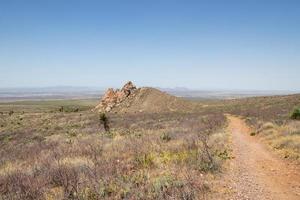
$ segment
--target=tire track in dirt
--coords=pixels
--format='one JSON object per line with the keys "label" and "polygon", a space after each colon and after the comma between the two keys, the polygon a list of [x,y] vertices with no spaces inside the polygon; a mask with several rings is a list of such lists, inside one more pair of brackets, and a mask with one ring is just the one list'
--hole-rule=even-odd
{"label": "tire track in dirt", "polygon": [[299,167],[280,159],[267,149],[265,145],[259,142],[257,138],[250,136],[250,130],[243,120],[232,116],[227,116],[229,121],[228,131],[231,133],[232,147],[234,159],[231,161],[228,174],[228,182],[231,194],[229,199],[244,200],[248,199],[255,200],[300,200],[300,169]]}

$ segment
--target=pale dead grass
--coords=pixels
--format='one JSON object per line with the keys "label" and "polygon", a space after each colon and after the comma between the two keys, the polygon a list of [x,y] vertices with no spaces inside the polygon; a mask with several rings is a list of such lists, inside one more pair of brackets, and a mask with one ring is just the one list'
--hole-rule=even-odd
{"label": "pale dead grass", "polygon": [[258,129],[258,135],[274,149],[279,153],[282,157],[292,159],[290,160],[295,160],[299,162],[300,158],[300,122],[298,121],[292,121],[280,126],[281,125],[276,125],[270,122],[266,123],[262,125],[262,128]]}
{"label": "pale dead grass", "polygon": [[[211,174],[216,174],[221,169],[224,158],[220,154],[225,148],[222,133],[217,131],[225,126],[225,118],[221,113],[210,111],[204,111],[200,113],[165,113],[111,114],[111,132],[105,132],[99,121],[99,115],[88,111],[70,113],[48,112],[28,113],[18,112],[11,116],[1,116],[0,143],[1,141],[0,158],[0,198],[11,199],[114,199],[203,199],[209,192]],[[201,136],[208,134],[208,147],[204,147]],[[206,150],[210,155],[215,163],[210,163]]]}

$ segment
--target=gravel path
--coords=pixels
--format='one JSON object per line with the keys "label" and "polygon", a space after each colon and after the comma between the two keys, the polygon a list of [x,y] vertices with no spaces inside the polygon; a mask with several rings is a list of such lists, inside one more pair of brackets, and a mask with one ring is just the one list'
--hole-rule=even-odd
{"label": "gravel path", "polygon": [[264,145],[259,142],[258,138],[250,136],[250,131],[244,121],[236,117],[228,116],[229,122],[228,130],[232,133],[231,137],[233,154],[234,158],[230,164],[230,169],[226,178],[228,181],[227,186],[230,191],[230,197],[227,199],[242,200],[250,199],[253,200],[300,200],[300,171],[298,167],[280,159],[267,149]]}

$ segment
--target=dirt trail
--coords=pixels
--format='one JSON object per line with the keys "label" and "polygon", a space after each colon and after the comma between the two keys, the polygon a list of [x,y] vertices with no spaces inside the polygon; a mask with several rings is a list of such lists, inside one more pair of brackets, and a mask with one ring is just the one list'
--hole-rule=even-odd
{"label": "dirt trail", "polygon": [[228,116],[229,122],[229,126],[228,128],[231,133],[232,147],[234,158],[231,163],[228,178],[232,181],[229,181],[231,193],[232,193],[230,199],[245,200],[243,199],[260,200],[266,200],[270,199],[275,200],[300,200],[300,172],[299,168],[280,159],[267,149],[265,145],[259,142],[257,137],[250,136],[250,129],[244,122],[244,121],[236,117]]}

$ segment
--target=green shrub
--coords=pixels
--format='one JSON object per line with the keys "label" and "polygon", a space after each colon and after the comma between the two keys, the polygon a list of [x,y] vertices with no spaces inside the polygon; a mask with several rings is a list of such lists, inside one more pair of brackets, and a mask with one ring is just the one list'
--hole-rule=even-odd
{"label": "green shrub", "polygon": [[162,140],[166,142],[170,141],[171,139],[170,135],[168,133],[164,133],[160,136],[161,140]]}
{"label": "green shrub", "polygon": [[106,132],[109,132],[110,129],[109,124],[109,120],[108,115],[107,117],[105,113],[100,113],[99,118],[100,123],[102,124]]}
{"label": "green shrub", "polygon": [[159,195],[159,193],[163,193],[167,191],[170,188],[174,186],[175,186],[175,178],[168,175],[163,175],[159,177],[158,177],[154,180],[153,187],[153,193],[154,191],[156,195]]}
{"label": "green shrub", "polygon": [[[187,181],[183,179],[179,179],[176,177],[169,174],[162,174],[159,176],[154,178],[152,182],[152,186],[150,188],[150,199],[183,199],[188,200],[199,199],[197,198],[196,197],[196,190],[199,189],[195,187],[200,186],[200,185],[195,186],[191,184],[190,183],[187,187]],[[203,198],[198,198],[201,199]]]}
{"label": "green shrub", "polygon": [[257,134],[255,132],[251,132],[250,135],[251,136],[255,136]]}
{"label": "green shrub", "polygon": [[59,108],[59,112],[64,112],[68,113],[75,112],[79,112],[80,110],[78,107],[74,106],[62,106]]}
{"label": "green shrub", "polygon": [[67,131],[68,136],[71,137],[76,137],[77,136],[77,132],[74,130],[69,130],[71,131]]}
{"label": "green shrub", "polygon": [[4,141],[3,142],[5,143],[10,141],[14,138],[10,135],[4,135],[0,137],[0,142]]}
{"label": "green shrub", "polygon": [[232,155],[231,157],[229,153],[226,148],[225,150],[218,153],[218,157],[224,160],[231,159],[232,159]]}
{"label": "green shrub", "polygon": [[59,112],[63,112],[64,111],[64,107],[62,105],[59,109]]}
{"label": "green shrub", "polygon": [[154,165],[154,155],[150,153],[146,153],[141,155],[140,155],[136,157],[135,161],[136,161],[137,166],[144,168],[149,168]]}
{"label": "green shrub", "polygon": [[296,108],[292,111],[292,112],[290,116],[291,119],[295,119],[300,120],[300,107]]}

